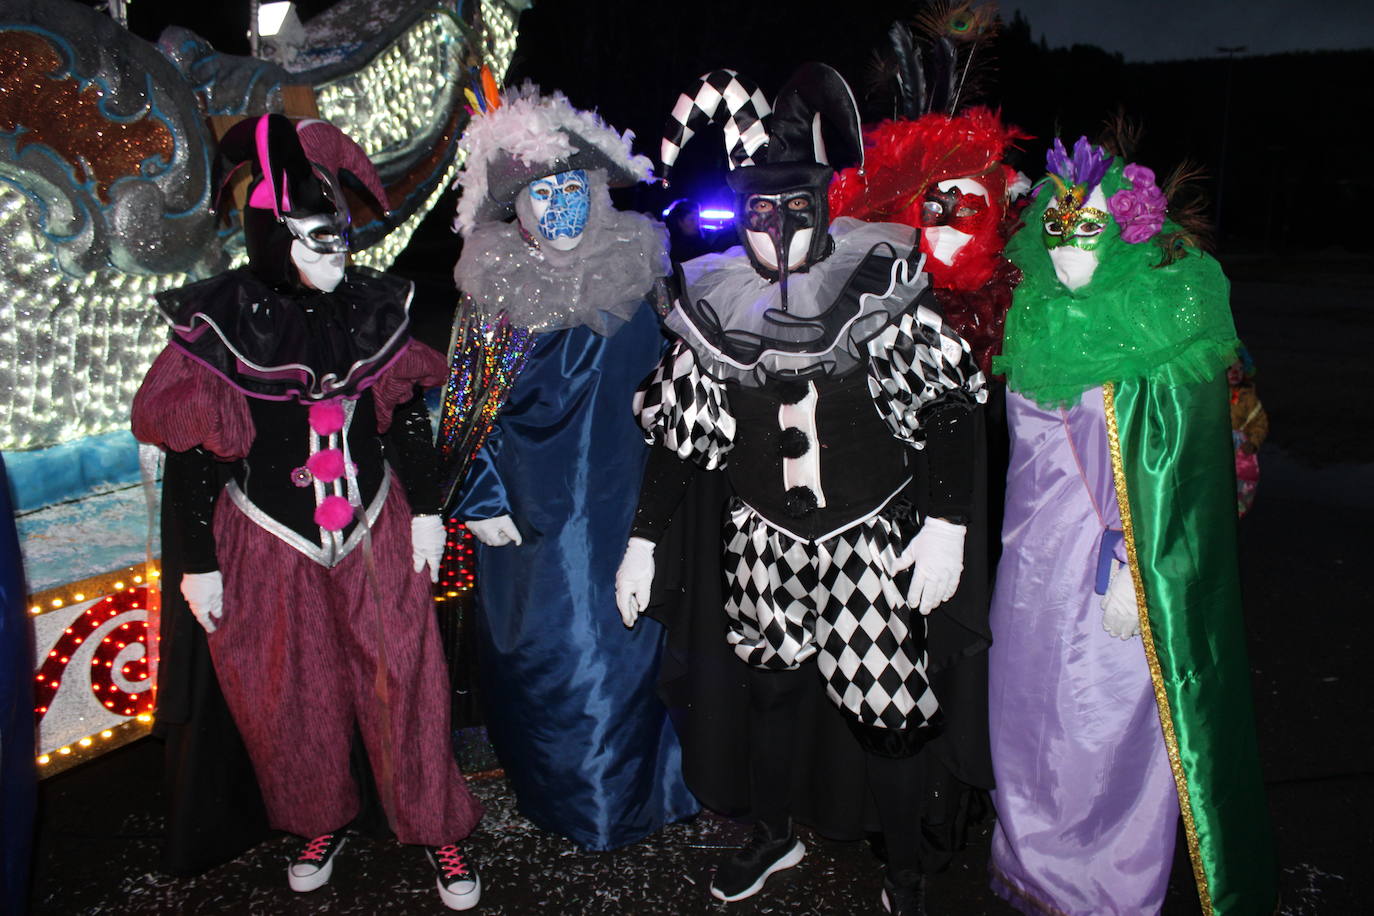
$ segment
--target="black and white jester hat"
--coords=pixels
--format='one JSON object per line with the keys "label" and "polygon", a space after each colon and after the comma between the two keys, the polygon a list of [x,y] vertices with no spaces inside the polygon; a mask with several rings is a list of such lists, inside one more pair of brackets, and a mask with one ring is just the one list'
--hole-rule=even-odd
{"label": "black and white jester hat", "polygon": [[[826,192],[834,170],[863,165],[863,149],[858,108],[851,89],[841,75],[830,66],[815,62],[802,65],[780,90],[772,107],[755,82],[731,69],[718,69],[702,75],[691,93],[681,93],[670,116],[660,148],[666,181],[682,147],[704,126],[721,121],[730,170],[726,181],[740,202],[739,231],[752,260],[756,256],[747,239],[744,205],[749,196],[808,192],[813,200],[814,227],[805,263],[802,269],[827,257],[832,243],[824,229],[829,223]],[[754,261],[764,275],[777,274]]]}

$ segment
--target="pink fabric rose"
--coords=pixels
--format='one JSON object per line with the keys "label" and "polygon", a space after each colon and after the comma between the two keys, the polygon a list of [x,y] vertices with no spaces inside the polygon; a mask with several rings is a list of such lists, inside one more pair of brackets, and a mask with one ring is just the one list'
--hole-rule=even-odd
{"label": "pink fabric rose", "polygon": [[314,520],[322,528],[332,531],[341,531],[353,518],[354,514],[353,507],[345,497],[332,495],[326,497],[320,502],[314,514]]}
{"label": "pink fabric rose", "polygon": [[1139,244],[1155,236],[1162,229],[1167,209],[1167,201],[1164,194],[1155,184],[1155,175],[1151,169],[1135,164],[1128,164],[1123,171],[1123,176],[1132,184],[1132,188],[1119,190],[1108,199],[1108,208],[1121,229],[1121,238],[1129,244]]}
{"label": "pink fabric rose", "polygon": [[324,483],[330,483],[344,475],[345,465],[342,451],[338,449],[324,449],[310,456],[306,462],[306,466],[314,478]]}
{"label": "pink fabric rose", "polygon": [[344,412],[341,404],[337,401],[329,401],[312,404],[309,410],[309,422],[313,431],[320,435],[325,436],[338,432],[343,429],[344,419]]}

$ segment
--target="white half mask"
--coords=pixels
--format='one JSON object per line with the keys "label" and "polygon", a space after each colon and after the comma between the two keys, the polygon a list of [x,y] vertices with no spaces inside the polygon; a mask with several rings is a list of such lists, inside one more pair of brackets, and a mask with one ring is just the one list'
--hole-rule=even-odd
{"label": "white half mask", "polygon": [[346,260],[346,253],[323,253],[312,250],[298,239],[294,239],[291,244],[290,253],[291,260],[299,270],[305,285],[323,292],[332,292],[341,282],[344,276]]}

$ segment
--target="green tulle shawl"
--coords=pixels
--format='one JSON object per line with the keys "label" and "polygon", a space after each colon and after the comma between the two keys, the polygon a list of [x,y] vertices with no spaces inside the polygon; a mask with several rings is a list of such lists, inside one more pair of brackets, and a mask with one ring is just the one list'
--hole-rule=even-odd
{"label": "green tulle shawl", "polygon": [[[1089,285],[1071,292],[1058,281],[1042,239],[1042,216],[1054,194],[1046,185],[1025,212],[1024,226],[1009,239],[1005,254],[1023,273],[1006,320],[1002,354],[993,361],[994,372],[1005,373],[1009,387],[1045,406],[1064,406],[1077,401],[1083,391],[1107,382],[1142,379],[1176,385],[1199,382],[1214,376],[1232,362],[1238,342],[1229,308],[1229,284],[1215,259],[1191,247],[1169,265],[1158,267],[1164,253],[1156,240],[1179,230],[1177,225],[1167,220],[1159,236],[1138,244],[1125,243],[1114,220],[1109,220],[1097,249],[1099,263]],[[1117,158],[1101,183],[1106,197],[1132,185],[1123,176],[1123,161]]]}

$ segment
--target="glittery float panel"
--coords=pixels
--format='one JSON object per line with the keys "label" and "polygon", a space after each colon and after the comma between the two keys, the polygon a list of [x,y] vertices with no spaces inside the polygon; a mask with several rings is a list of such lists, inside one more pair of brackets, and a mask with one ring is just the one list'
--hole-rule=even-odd
{"label": "glittery float panel", "polygon": [[512,325],[503,312],[491,320],[475,315],[470,302],[465,300],[456,317],[450,349],[448,381],[444,391],[437,442],[444,471],[445,490],[450,504],[470,463],[486,439],[525,362],[533,341],[529,330]]}
{"label": "glittery float panel", "polygon": [[[0,449],[37,449],[126,427],[129,402],[149,364],[166,340],[166,326],[152,306],[152,294],[196,279],[186,272],[131,274],[104,263],[80,276],[65,272],[56,264],[54,242],[43,233],[46,218],[23,170],[0,185],[0,379]],[[387,180],[406,182],[406,196],[422,184],[426,195],[413,214],[374,245],[353,255],[354,262],[383,270],[391,264],[455,173],[457,162],[430,180],[416,183],[416,169],[440,167],[420,147],[427,143],[448,146],[458,128],[449,99],[467,53],[483,54],[502,73],[513,54],[517,15],[499,0],[487,0],[482,6],[482,48],[473,48],[468,32],[449,10],[438,9],[420,19],[385,50],[350,73],[317,88],[320,115],[340,126],[376,156]],[[68,79],[52,45],[32,31],[8,28],[0,36],[0,134],[22,128],[19,145],[50,147],[69,164],[72,178],[104,199],[114,180],[160,169],[172,152],[172,135],[151,112],[134,120],[90,120],[99,113],[100,88]],[[134,234],[122,243],[137,247],[150,236],[148,226],[112,227]],[[237,233],[221,237],[228,253],[241,261],[242,253]],[[400,177],[385,170],[390,162],[396,170],[413,159],[416,165]],[[53,112],[55,117],[35,119],[34,111]],[[37,108],[34,93],[47,101]]]}
{"label": "glittery float panel", "polygon": [[[23,130],[16,140],[16,152],[37,143],[60,155],[72,171],[78,184],[93,183],[102,202],[110,204],[109,187],[120,176],[148,175],[170,163],[175,143],[167,125],[149,116],[126,121],[109,119],[101,110],[101,88],[67,73],[63,58],[49,41],[35,33],[17,30],[0,31],[0,134]],[[33,118],[34,105],[51,114],[47,118]]]}
{"label": "glittery float panel", "polygon": [[155,354],[166,344],[167,327],[151,304],[155,291],[189,282],[187,274],[137,275],[106,267],[75,278],[63,273],[51,256],[38,228],[36,206],[15,187],[0,181],[0,348],[0,450],[20,450],[38,448],[127,427],[129,404]]}

